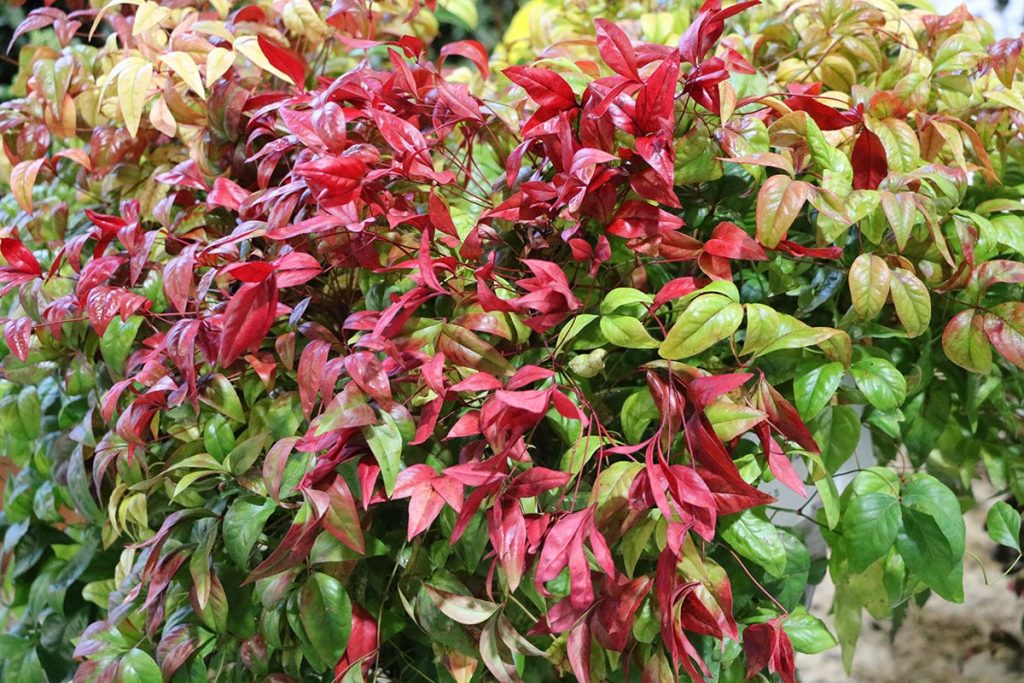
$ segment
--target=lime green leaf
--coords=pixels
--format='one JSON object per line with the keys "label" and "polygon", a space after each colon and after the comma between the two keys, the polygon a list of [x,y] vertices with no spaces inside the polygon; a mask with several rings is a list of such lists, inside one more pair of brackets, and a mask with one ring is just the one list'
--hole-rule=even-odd
{"label": "lime green leaf", "polygon": [[805,608],[801,606],[790,612],[783,624],[783,629],[789,637],[794,649],[798,652],[806,654],[816,654],[836,646],[837,641],[821,620],[807,612]]}
{"label": "lime green leaf", "polygon": [[988,535],[994,542],[1014,549],[1020,552],[1021,514],[1005,501],[997,501],[988,511],[986,518],[986,526]]}
{"label": "lime green leaf", "polygon": [[705,413],[717,435],[722,441],[727,442],[749,431],[767,418],[766,413],[752,407],[740,405],[719,399],[706,408]]}
{"label": "lime green leaf", "polygon": [[607,315],[615,312],[622,307],[638,304],[645,306],[649,306],[653,301],[652,295],[633,288],[615,288],[608,293],[601,302],[599,311],[603,315]]}
{"label": "lime green leaf", "polygon": [[956,364],[972,372],[987,374],[992,370],[992,351],[984,331],[984,317],[973,308],[956,314],[948,323],[942,336],[942,347],[947,357]]}
{"label": "lime green leaf", "polygon": [[155,660],[143,650],[134,647],[121,658],[117,679],[123,683],[162,683],[163,679],[160,669]]}
{"label": "lime green leaf", "polygon": [[731,335],[737,330],[743,319],[743,307],[727,297],[716,294],[707,294],[698,297],[692,301],[670,330],[660,348],[659,353],[663,358],[674,360],[689,358],[698,354]]}
{"label": "lime green leaf", "polygon": [[864,358],[850,366],[850,372],[860,390],[871,404],[880,410],[892,410],[900,406],[906,398],[907,390],[906,379],[893,364],[883,358]]}
{"label": "lime green leaf", "polygon": [[788,230],[815,189],[806,182],[794,180],[786,175],[775,175],[767,179],[762,185],[758,195],[756,210],[756,232],[758,241],[766,247],[774,248],[785,238]]}
{"label": "lime green leaf", "polygon": [[659,342],[653,338],[640,321],[635,318],[624,315],[605,315],[600,318],[600,328],[602,333],[608,341],[614,345],[625,348],[638,349],[655,348],[659,347]]}
{"label": "lime green leaf", "polygon": [[759,565],[773,576],[780,577],[785,573],[787,559],[786,550],[777,527],[770,522],[759,517],[750,509],[724,523],[721,529],[721,536],[737,553]]}
{"label": "lime green leaf", "polygon": [[401,457],[403,446],[403,439],[397,423],[389,413],[381,411],[382,420],[380,424],[364,427],[365,438],[381,470],[381,475],[388,497],[392,493],[398,473],[401,467]]}
{"label": "lime green leaf", "polygon": [[475,598],[471,596],[460,595],[441,590],[425,584],[423,588],[435,606],[444,614],[456,622],[467,625],[473,625],[482,623],[492,616],[497,610],[499,606],[495,603]]}
{"label": "lime green leaf", "polygon": [[797,409],[805,420],[810,420],[817,416],[829,403],[840,385],[845,371],[843,366],[839,361],[816,366],[805,372],[798,374],[794,379],[794,392]]}

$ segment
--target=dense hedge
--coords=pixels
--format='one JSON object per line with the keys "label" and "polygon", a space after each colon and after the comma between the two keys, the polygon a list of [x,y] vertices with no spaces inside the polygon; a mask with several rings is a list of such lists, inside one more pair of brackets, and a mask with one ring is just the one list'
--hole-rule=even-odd
{"label": "dense hedge", "polygon": [[[0,673],[4,681],[612,680],[794,680],[794,654],[841,646],[848,665],[864,611],[888,619],[929,596],[963,600],[964,509],[974,504],[970,483],[980,475],[1024,501],[1024,256],[1021,40],[998,41],[964,10],[942,17],[882,0],[707,2],[702,7],[530,0],[490,52],[473,35],[494,41],[507,4],[359,2],[146,0],[36,8],[18,28],[20,70],[0,111],[7,193],[0,202],[1,428],[7,472],[1,519]],[[803,607],[805,591],[828,573],[836,585],[835,636]],[[774,479],[806,498],[797,527],[780,524],[765,485]],[[1020,514],[1001,502],[988,514],[991,538],[1019,551]],[[866,426],[881,467],[850,461]],[[829,555],[811,557],[806,538],[823,535]],[[842,491],[833,477],[857,473]]]}

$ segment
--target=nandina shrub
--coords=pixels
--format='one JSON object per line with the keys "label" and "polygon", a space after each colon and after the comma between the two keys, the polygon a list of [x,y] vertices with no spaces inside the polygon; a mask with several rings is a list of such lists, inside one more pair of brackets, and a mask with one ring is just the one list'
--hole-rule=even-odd
{"label": "nandina shrub", "polygon": [[[862,607],[882,619],[931,593],[961,601],[964,528],[959,509],[982,462],[989,479],[1021,498],[1021,369],[1024,344],[1019,183],[1020,41],[994,42],[964,11],[944,18],[865,2],[739,4],[636,16],[631,6],[592,21],[574,4],[547,15],[561,39],[536,60],[496,70],[477,41],[432,44],[439,20],[473,24],[466,4],[411,7],[291,1],[234,7],[229,2],[156,3],[31,12],[18,33],[46,37],[21,49],[22,72],[0,117],[9,184],[1,245],[5,351],[0,419],[10,462],[4,500],[2,676],[11,680],[553,680],[740,680],[757,675],[794,680],[794,651],[819,652],[837,641],[802,605],[806,588],[828,571],[836,585],[835,628],[847,658],[857,638]],[[776,480],[807,499],[802,512],[829,544],[829,558],[811,558],[802,528],[778,524],[766,484]],[[1019,515],[1000,504],[988,516],[994,540],[1018,549]],[[865,424],[884,467],[848,464]],[[511,31],[494,62],[522,59]],[[842,492],[833,475],[855,473]]]}

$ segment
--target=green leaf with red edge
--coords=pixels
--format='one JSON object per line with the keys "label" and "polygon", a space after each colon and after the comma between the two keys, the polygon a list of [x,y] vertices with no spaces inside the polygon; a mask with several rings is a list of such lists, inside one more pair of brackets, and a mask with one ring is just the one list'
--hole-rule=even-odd
{"label": "green leaf with red edge", "polygon": [[992,345],[1006,360],[1024,370],[1024,302],[1005,302],[992,306],[983,316],[983,329],[988,339]]}
{"label": "green leaf with red edge", "polygon": [[955,315],[946,326],[942,338],[942,347],[947,357],[959,366],[972,372],[986,374],[990,372],[992,367],[992,356],[991,347],[985,333],[985,316],[975,309],[968,309]]}
{"label": "green leaf with red edge", "polygon": [[806,182],[794,180],[786,175],[775,175],[767,179],[761,187],[758,194],[756,212],[756,230],[758,241],[766,247],[774,248],[787,236],[787,232],[814,191],[813,187]]}

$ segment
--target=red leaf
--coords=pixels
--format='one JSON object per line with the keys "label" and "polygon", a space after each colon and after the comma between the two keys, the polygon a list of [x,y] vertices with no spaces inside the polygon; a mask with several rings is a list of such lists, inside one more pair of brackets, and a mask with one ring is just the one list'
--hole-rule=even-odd
{"label": "red leaf", "polygon": [[392,395],[390,383],[387,375],[380,361],[374,354],[367,352],[358,352],[345,357],[343,361],[346,369],[353,380],[362,391],[375,400],[384,408],[388,409],[392,402]]}
{"label": "red leaf", "polygon": [[207,197],[207,204],[211,206],[225,207],[234,211],[238,211],[242,202],[249,197],[249,192],[230,179],[222,177],[217,177],[214,182],[213,187]]}
{"label": "red leaf", "polygon": [[724,375],[701,377],[692,380],[687,388],[687,396],[699,410],[707,406],[717,398],[741,386],[754,376],[749,373],[734,373]]}
{"label": "red leaf", "polygon": [[0,243],[0,251],[7,262],[9,269],[14,272],[35,277],[42,276],[42,271],[40,265],[32,253],[25,247],[21,241],[15,238],[1,238]]}
{"label": "red leaf", "polygon": [[177,312],[181,313],[185,311],[190,296],[195,259],[196,245],[190,245],[179,254],[168,261],[163,270],[163,287],[168,300]]}
{"label": "red leaf", "polygon": [[345,653],[334,669],[336,679],[343,680],[343,674],[350,668],[361,662],[364,675],[372,664],[377,649],[378,637],[378,628],[376,622],[367,610],[357,603],[352,602],[352,627]]}
{"label": "red leaf", "polygon": [[20,318],[9,320],[4,324],[3,334],[8,347],[17,358],[23,362],[27,361],[29,350],[30,339],[33,329],[33,324],[31,319],[27,317],[20,317]]}
{"label": "red leaf", "polygon": [[612,221],[606,229],[608,233],[627,239],[654,236],[661,232],[677,230],[684,225],[683,219],[664,210],[655,205],[637,200],[629,200],[623,204]]}
{"label": "red leaf", "polygon": [[595,20],[597,44],[600,53],[604,61],[613,71],[630,80],[639,81],[640,77],[637,67],[635,53],[631,42],[628,36],[622,29],[612,22],[600,18]]}
{"label": "red leaf", "polygon": [[300,178],[304,178],[311,188],[326,197],[341,203],[347,203],[358,196],[368,169],[366,162],[352,156],[342,156],[340,157],[323,157],[310,161],[296,164],[292,172]]}
{"label": "red leaf", "polygon": [[587,619],[581,619],[570,632],[567,640],[566,651],[572,669],[577,681],[584,683],[590,683],[591,634]]}
{"label": "red leaf", "polygon": [[303,349],[299,362],[297,372],[297,380],[301,406],[307,419],[311,416],[318,392],[323,371],[331,347],[326,341],[314,340]]}
{"label": "red leaf", "polygon": [[230,275],[241,282],[250,283],[259,283],[265,281],[276,269],[275,265],[269,262],[263,261],[248,261],[250,262],[233,263],[221,269],[220,275]]}
{"label": "red leaf", "polygon": [[338,475],[327,490],[329,505],[324,518],[325,527],[336,539],[362,555],[365,551],[363,534],[358,515],[354,498],[347,484],[342,476]]}
{"label": "red leaf", "polygon": [[279,288],[284,288],[303,284],[316,277],[323,271],[316,258],[306,252],[291,252],[275,260],[277,284]]}
{"label": "red leaf", "polygon": [[564,486],[571,478],[571,473],[558,471],[542,467],[534,467],[514,478],[507,491],[507,495],[517,498],[533,497],[542,492]]}
{"label": "red leaf", "polygon": [[445,44],[440,51],[440,57],[442,61],[448,56],[453,55],[464,57],[473,63],[477,68],[485,80],[490,77],[489,60],[489,56],[487,51],[482,44],[475,40],[464,40]]}
{"label": "red leaf", "polygon": [[864,189],[873,190],[878,188],[879,184],[888,174],[888,169],[886,153],[881,141],[875,133],[865,128],[860,134],[855,143],[851,158],[854,174],[854,189]]}
{"label": "red leaf", "polygon": [[549,69],[524,66],[514,66],[504,69],[503,74],[516,84],[522,87],[533,100],[542,107],[557,111],[564,111],[576,107],[576,97],[570,85],[559,75]]}
{"label": "red leaf", "polygon": [[768,414],[769,421],[773,427],[787,438],[796,443],[806,450],[815,453],[820,453],[820,449],[794,406],[762,378],[759,388],[759,396],[760,408]]}
{"label": "red leaf", "polygon": [[723,34],[725,20],[749,7],[760,4],[760,0],[748,0],[733,5],[726,9],[721,9],[721,0],[707,0],[700,9],[697,16],[680,38],[678,46],[679,53],[683,61],[696,65],[700,63]]}
{"label": "red leaf", "polygon": [[712,233],[712,238],[705,243],[704,248],[705,253],[729,259],[762,260],[767,260],[767,256],[760,244],[743,229],[731,222],[721,222]]}
{"label": "red leaf", "polygon": [[300,59],[292,52],[279,46],[259,34],[257,40],[260,49],[272,66],[287,75],[297,87],[304,89],[305,81],[305,67]]}
{"label": "red leaf", "polygon": [[[804,111],[811,117],[821,130],[825,131],[838,130],[855,124],[860,120],[860,116],[854,111],[840,111],[824,103],[816,96],[818,92],[798,92],[792,94],[784,100],[784,104],[794,111]],[[789,89],[793,91],[793,85]]]}
{"label": "red leaf", "polygon": [[783,252],[799,258],[821,258],[833,260],[840,258],[842,254],[842,247],[812,248],[803,246],[788,240],[781,240],[774,250]]}
{"label": "red leaf", "polygon": [[807,493],[803,483],[784,451],[770,434],[770,429],[767,424],[763,423],[756,428],[772,474],[783,484],[800,495],[806,497]]}
{"label": "red leaf", "polygon": [[217,362],[223,367],[228,366],[244,353],[258,348],[270,329],[276,316],[277,306],[277,285],[271,277],[263,282],[244,284],[229,301],[223,315],[221,338]]}
{"label": "red leaf", "polygon": [[679,57],[675,52],[670,57],[666,58],[649,77],[637,96],[634,118],[638,128],[638,134],[646,135],[661,132],[670,137],[674,126],[675,97],[680,71]]}

